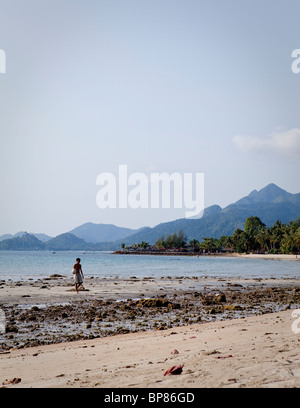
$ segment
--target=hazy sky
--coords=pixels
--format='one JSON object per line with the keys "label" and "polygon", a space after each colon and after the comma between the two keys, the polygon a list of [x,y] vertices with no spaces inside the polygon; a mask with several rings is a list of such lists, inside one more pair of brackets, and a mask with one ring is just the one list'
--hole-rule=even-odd
{"label": "hazy sky", "polygon": [[101,209],[96,206],[97,175],[108,171],[118,176],[118,165],[128,165],[128,173],[139,172],[149,175],[154,172],[205,173],[205,207],[216,203],[222,207],[272,182],[292,193],[300,193],[300,75],[291,71],[293,49],[300,49],[300,0],[20,0],[0,0],[0,48],[6,53],[6,74],[0,74],[0,163],[1,173],[0,234],[20,231],[43,232],[53,236],[68,231],[85,222],[106,223],[135,228],[180,218],[181,212],[163,209]]}

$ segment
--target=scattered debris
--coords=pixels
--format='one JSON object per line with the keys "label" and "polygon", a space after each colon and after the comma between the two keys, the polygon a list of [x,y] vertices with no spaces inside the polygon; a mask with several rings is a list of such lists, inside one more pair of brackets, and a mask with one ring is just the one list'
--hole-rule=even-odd
{"label": "scattered debris", "polygon": [[164,376],[169,375],[167,374],[178,375],[182,373],[183,366],[185,365],[181,365],[177,366],[174,366],[169,369],[165,371]]}
{"label": "scattered debris", "polygon": [[6,379],[2,384],[2,385],[17,384],[21,382],[21,378],[14,378],[10,380],[8,380]]}
{"label": "scattered debris", "polygon": [[221,353],[219,351],[214,349],[213,351],[209,351],[204,354],[208,355],[219,354]]}

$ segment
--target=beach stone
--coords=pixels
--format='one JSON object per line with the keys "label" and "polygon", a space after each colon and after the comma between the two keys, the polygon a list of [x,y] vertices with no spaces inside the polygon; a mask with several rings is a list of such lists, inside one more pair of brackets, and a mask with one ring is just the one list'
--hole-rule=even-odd
{"label": "beach stone", "polygon": [[240,311],[244,310],[244,307],[237,305],[228,305],[223,308],[226,310],[236,311]]}
{"label": "beach stone", "polygon": [[165,299],[157,298],[153,298],[155,299],[141,299],[139,300],[134,304],[138,307],[144,307],[149,308],[156,307],[160,308],[161,307],[166,307],[170,309],[176,309],[180,308],[180,305],[176,303],[173,303]]}
{"label": "beach stone", "polygon": [[226,298],[225,294],[218,294],[216,298],[217,302],[226,302]]}
{"label": "beach stone", "polygon": [[213,297],[209,295],[202,295],[201,297],[201,301],[204,306],[207,306],[211,305],[215,303],[215,299],[211,298]]}
{"label": "beach stone", "polygon": [[170,302],[164,299],[156,298],[152,299],[141,299],[137,301],[136,306],[147,307],[166,307],[168,306]]}
{"label": "beach stone", "polygon": [[15,326],[6,326],[5,331],[7,333],[16,333],[18,332],[18,328]]}
{"label": "beach stone", "polygon": [[296,287],[298,288],[294,288],[293,291],[295,293],[296,293],[300,292],[300,287]]}

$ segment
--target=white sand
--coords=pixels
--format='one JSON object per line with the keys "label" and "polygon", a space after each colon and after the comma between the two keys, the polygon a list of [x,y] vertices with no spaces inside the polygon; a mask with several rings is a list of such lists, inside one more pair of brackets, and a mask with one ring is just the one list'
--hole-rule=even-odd
{"label": "white sand", "polygon": [[[160,331],[144,332],[121,335],[111,337],[23,349],[13,350],[6,354],[0,354],[0,384],[16,377],[21,378],[21,382],[7,387],[141,387],[158,387],[162,388],[177,387],[300,387],[300,334],[295,334],[292,330],[292,310],[236,320],[199,324]],[[172,366],[184,364],[182,375],[163,377],[164,372]],[[176,348],[180,354],[170,354]]]}
{"label": "white sand", "polygon": [[300,255],[296,255],[280,254],[238,254],[237,256],[245,258],[253,258],[271,260],[298,260],[299,262],[300,258]]}

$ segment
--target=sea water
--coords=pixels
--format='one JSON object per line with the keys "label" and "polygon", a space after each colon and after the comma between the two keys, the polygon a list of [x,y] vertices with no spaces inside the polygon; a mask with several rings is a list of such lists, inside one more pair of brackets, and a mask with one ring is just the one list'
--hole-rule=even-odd
{"label": "sea water", "polygon": [[45,251],[0,251],[0,280],[22,281],[32,279],[40,279],[56,274],[72,277],[72,269],[78,256],[81,260],[82,267],[85,277],[115,278],[113,277],[126,278],[134,276],[138,278],[150,277],[157,278],[170,276],[196,277],[243,278],[247,279],[254,278],[283,278],[300,279],[300,262],[290,260],[272,260],[231,257],[196,256],[132,255],[120,255],[104,251],[95,252],[75,251],[59,251],[55,252]]}

